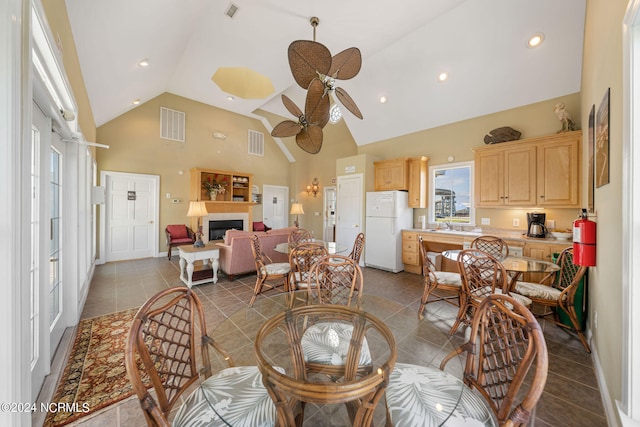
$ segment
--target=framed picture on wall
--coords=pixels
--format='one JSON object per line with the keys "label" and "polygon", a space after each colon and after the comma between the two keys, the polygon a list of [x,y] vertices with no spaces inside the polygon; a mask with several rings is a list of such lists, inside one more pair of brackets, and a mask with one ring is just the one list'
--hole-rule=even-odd
{"label": "framed picture on wall", "polygon": [[595,185],[594,178],[594,162],[595,140],[595,106],[593,104],[589,115],[588,141],[588,213],[595,213],[594,202],[594,189]]}
{"label": "framed picture on wall", "polygon": [[610,166],[609,149],[609,131],[610,113],[609,109],[610,105],[610,87],[606,91],[598,109],[595,126],[595,142],[596,146],[595,155],[595,179],[597,188],[609,183],[609,170]]}

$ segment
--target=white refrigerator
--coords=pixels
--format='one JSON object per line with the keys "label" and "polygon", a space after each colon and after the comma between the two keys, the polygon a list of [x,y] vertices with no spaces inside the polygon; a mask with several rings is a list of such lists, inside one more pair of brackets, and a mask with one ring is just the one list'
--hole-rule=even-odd
{"label": "white refrigerator", "polygon": [[408,193],[403,191],[366,192],[366,207],[365,214],[366,218],[365,261],[366,266],[382,269],[396,273],[405,270],[402,261],[402,229],[413,229],[413,209],[408,207]]}

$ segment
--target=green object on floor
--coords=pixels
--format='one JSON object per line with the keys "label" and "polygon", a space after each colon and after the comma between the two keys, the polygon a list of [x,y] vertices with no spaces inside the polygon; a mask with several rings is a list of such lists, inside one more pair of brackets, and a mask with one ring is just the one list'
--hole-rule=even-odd
{"label": "green object on floor", "polygon": [[[586,325],[586,318],[587,302],[585,290],[586,286],[586,279],[588,275],[585,272],[585,274],[578,284],[578,288],[575,295],[574,301],[574,305],[577,315],[577,319],[580,327],[584,332]],[[562,309],[558,309],[558,314],[560,322],[563,324],[573,328],[573,326],[569,317]],[[560,253],[552,253],[552,261],[556,263]]]}

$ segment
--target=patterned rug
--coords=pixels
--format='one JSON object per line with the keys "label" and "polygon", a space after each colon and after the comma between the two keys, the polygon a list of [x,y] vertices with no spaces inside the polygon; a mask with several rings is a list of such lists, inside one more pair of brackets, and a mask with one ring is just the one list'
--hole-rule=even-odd
{"label": "patterned rug", "polygon": [[137,309],[131,309],[119,312],[79,321],[76,338],[56,391],[51,401],[61,406],[68,411],[49,412],[44,423],[45,427],[62,426],[94,413],[99,410],[124,399],[134,394],[126,373],[124,354],[126,340],[131,323]]}

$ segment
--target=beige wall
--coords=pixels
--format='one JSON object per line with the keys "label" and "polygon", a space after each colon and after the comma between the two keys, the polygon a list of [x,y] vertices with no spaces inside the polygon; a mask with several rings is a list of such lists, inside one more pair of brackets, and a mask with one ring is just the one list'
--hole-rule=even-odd
{"label": "beige wall", "polygon": [[[621,399],[622,323],[629,319],[622,319],[621,253],[622,249],[622,148],[623,90],[622,23],[628,0],[588,0],[582,82],[582,122],[587,124],[591,106],[598,108],[607,88],[611,89],[610,102],[610,183],[595,190],[595,207],[598,225],[597,244],[597,267],[590,269],[589,287],[591,329],[609,394],[612,401]],[[599,314],[597,328],[593,322],[595,311]],[[583,153],[583,165],[587,162],[586,153]],[[586,183],[586,172],[582,177]]]}
{"label": "beige wall", "polygon": [[[553,111],[556,103],[563,102],[573,117],[577,127],[581,128],[581,115],[580,94],[576,93],[510,110],[463,121],[359,147],[359,153],[372,155],[382,159],[401,157],[414,157],[423,155],[429,157],[429,166],[448,164],[447,157],[453,156],[456,162],[473,161],[473,147],[484,146],[484,135],[498,127],[509,126],[521,132],[522,139],[554,134],[562,126]],[[526,213],[531,209],[476,209],[476,218],[478,225],[481,218],[489,218],[491,228],[502,228],[512,230],[526,231]],[[568,228],[579,213],[579,209],[544,209],[548,219],[556,219],[556,228]],[[427,209],[413,209],[417,224],[417,215],[427,215]],[[514,217],[521,221],[519,227],[512,227]]]}

